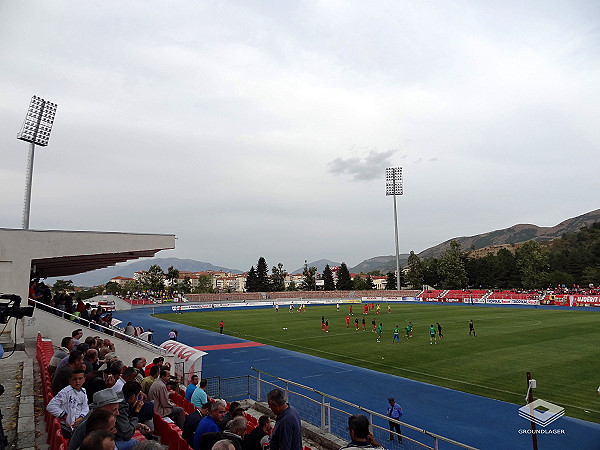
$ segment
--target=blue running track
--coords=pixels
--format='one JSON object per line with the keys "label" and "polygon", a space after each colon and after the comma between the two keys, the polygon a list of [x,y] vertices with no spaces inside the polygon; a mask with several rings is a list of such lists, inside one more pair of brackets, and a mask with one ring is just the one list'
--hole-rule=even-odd
{"label": "blue running track", "polygon": [[[211,350],[203,358],[203,376],[208,377],[218,376],[225,377],[256,374],[251,367],[309,386],[334,396],[382,413],[386,412],[388,397],[393,396],[402,407],[404,414],[401,420],[412,425],[481,449],[532,449],[532,436],[522,431],[530,429],[530,422],[519,416],[518,410],[521,406],[432,385],[270,346],[266,345],[253,347]],[[131,320],[134,325],[154,330],[154,341],[158,343],[168,340],[168,332],[175,326],[179,332],[179,341],[191,346],[205,346],[246,342],[242,339],[150,317],[150,307],[136,310],[115,312],[114,316],[126,323]],[[588,449],[600,449],[600,424],[563,416],[542,430],[558,430],[558,434],[538,434],[538,446],[539,450]],[[390,450],[402,449],[398,444],[385,441],[381,443]],[[172,312],[170,306],[156,308],[155,312]],[[441,444],[440,448],[458,448]]]}

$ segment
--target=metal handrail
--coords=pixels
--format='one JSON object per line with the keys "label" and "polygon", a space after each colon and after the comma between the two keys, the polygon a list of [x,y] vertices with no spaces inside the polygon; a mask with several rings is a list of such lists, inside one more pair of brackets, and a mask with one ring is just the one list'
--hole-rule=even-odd
{"label": "metal handrail", "polygon": [[[434,439],[437,447],[437,439],[466,449],[473,450],[477,450],[476,448],[426,430],[401,421],[392,419],[388,416],[361,406],[320,391],[311,387],[289,380],[277,376],[261,370],[251,367],[251,369],[258,373],[257,381],[260,385],[261,379],[261,375],[266,375],[286,384],[286,398],[289,391],[288,386],[290,385],[307,390],[320,396],[340,403],[347,406],[364,412],[369,415],[371,424],[373,416],[387,420],[396,422],[405,427],[428,436]],[[256,394],[260,402],[260,386]],[[295,394],[302,395],[298,393],[292,392]],[[338,410],[345,413],[344,410]]]}
{"label": "metal handrail", "polygon": [[[102,331],[118,339],[127,340],[127,342],[132,343],[140,347],[152,350],[161,354],[167,355],[169,352],[163,348],[151,342],[143,340],[136,336],[126,335],[123,329],[115,327],[106,327],[91,321],[51,306],[45,303],[30,299],[29,300],[30,302],[34,302],[36,304],[36,308],[39,308],[44,311],[50,312],[65,320],[70,320],[65,317],[67,316],[75,320],[79,321],[79,325],[95,331]],[[116,333],[120,333],[123,337],[117,335]],[[87,322],[87,325],[81,322]]]}

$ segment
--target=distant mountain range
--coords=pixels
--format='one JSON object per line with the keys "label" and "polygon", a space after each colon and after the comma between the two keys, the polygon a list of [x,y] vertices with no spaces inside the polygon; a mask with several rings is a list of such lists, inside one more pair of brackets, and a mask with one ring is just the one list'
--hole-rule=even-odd
{"label": "distant mountain range", "polygon": [[[181,271],[186,271],[199,272],[208,270],[230,272],[236,274],[243,272],[236,269],[230,269],[218,266],[205,262],[188,259],[170,258],[150,258],[152,259],[139,260],[125,264],[118,265],[71,276],[67,278],[73,281],[74,286],[95,286],[107,283],[111,279],[118,276],[132,278],[135,272],[148,270],[151,265],[158,264],[165,273],[171,265]],[[61,276],[56,278],[49,278],[47,284],[52,285]]]}
{"label": "distant mountain range", "polygon": [[[530,224],[519,224],[503,229],[467,237],[455,237],[423,251],[418,254],[421,259],[440,256],[449,245],[452,240],[456,240],[463,250],[476,250],[488,247],[523,243],[529,240],[546,241],[559,238],[566,233],[574,233],[587,226],[600,221],[600,208],[587,213],[564,221],[553,227],[541,227]],[[171,266],[183,271],[191,271],[220,270],[237,274],[245,271],[215,266],[209,263],[187,259],[169,258],[152,258],[80,274],[68,278],[77,286],[94,286],[106,283],[115,276],[132,277],[135,272],[146,270],[153,264],[157,264],[165,271]],[[352,273],[368,272],[378,270],[384,274],[396,267],[395,255],[371,257],[348,270]],[[323,272],[325,265],[336,266],[342,264],[325,259],[308,263],[309,267],[315,266],[319,273]],[[408,258],[408,254],[400,254],[400,265],[404,267]],[[289,273],[302,273],[303,267]],[[53,284],[56,279],[48,279],[49,284]]]}

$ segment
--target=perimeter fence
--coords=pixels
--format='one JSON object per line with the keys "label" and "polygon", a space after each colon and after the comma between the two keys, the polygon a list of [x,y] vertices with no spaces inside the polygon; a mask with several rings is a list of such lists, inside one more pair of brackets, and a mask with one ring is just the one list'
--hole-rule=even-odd
{"label": "perimeter fence", "polygon": [[[256,375],[223,378],[219,377],[208,378],[207,392],[209,396],[216,398],[222,398],[229,401],[246,399],[250,399],[261,402],[266,402],[268,392],[276,388],[283,390],[289,403],[297,409],[303,421],[307,422],[318,428],[324,433],[330,433],[345,441],[349,439],[347,429],[349,416],[356,414],[364,414],[372,425],[372,431],[376,440],[390,450],[401,449],[405,450],[440,449],[476,449],[470,446],[411,425],[401,421],[394,421],[401,426],[401,436],[391,432],[389,426],[390,418],[386,415],[319,391],[310,387],[266,373],[257,369],[252,368]],[[401,437],[402,444],[398,443]]]}

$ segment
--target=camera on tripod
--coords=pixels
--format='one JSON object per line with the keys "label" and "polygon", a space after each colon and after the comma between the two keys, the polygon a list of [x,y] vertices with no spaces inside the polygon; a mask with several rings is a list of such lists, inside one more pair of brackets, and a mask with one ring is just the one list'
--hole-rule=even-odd
{"label": "camera on tripod", "polygon": [[0,323],[7,323],[9,318],[12,317],[20,319],[26,316],[31,317],[34,311],[34,306],[30,306],[20,307],[21,297],[15,294],[0,294]]}

